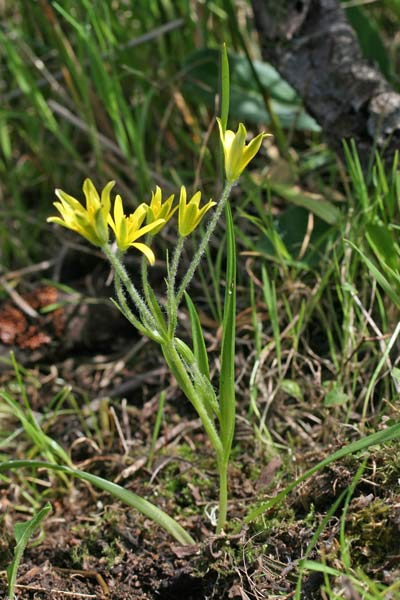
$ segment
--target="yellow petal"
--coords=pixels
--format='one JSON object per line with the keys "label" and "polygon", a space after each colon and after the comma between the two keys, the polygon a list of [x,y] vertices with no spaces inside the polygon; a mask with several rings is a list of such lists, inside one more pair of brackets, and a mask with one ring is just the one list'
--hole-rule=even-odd
{"label": "yellow petal", "polygon": [[120,195],[117,195],[115,199],[114,206],[114,222],[115,226],[114,231],[117,236],[118,234],[121,224],[122,223],[124,219],[124,215],[122,203],[122,199]]}
{"label": "yellow petal", "polygon": [[103,189],[101,195],[101,199],[102,211],[105,216],[107,216],[110,211],[111,202],[110,197],[110,193],[115,184],[115,181],[109,181]]}
{"label": "yellow petal", "polygon": [[268,134],[262,133],[252,140],[244,150],[242,155],[241,166],[241,173],[245,169],[248,164],[255,156],[258,152],[261,146],[263,139],[268,136]]}
{"label": "yellow petal", "polygon": [[87,178],[84,182],[83,186],[83,190],[86,200],[86,208],[89,213],[93,213],[99,208],[100,204],[100,198],[98,193],[91,179]]}
{"label": "yellow petal", "polygon": [[160,225],[164,224],[165,223],[165,219],[159,219],[155,221],[138,229],[137,229],[136,233],[132,235],[131,239],[133,241],[152,231]]}
{"label": "yellow petal", "polygon": [[154,215],[157,216],[159,211],[160,211],[162,203],[162,192],[160,187],[156,185],[156,190],[152,194],[151,202],[150,203],[150,207],[153,212]]}
{"label": "yellow petal", "polygon": [[145,244],[141,243],[133,243],[131,245],[143,253],[146,257],[148,261],[151,265],[154,265],[155,261],[155,257],[153,252],[150,247]]}
{"label": "yellow petal", "polygon": [[56,189],[55,192],[56,196],[60,199],[62,203],[67,205],[69,206],[74,210],[80,211],[84,211],[84,209],[80,202],[76,199],[60,189]]}

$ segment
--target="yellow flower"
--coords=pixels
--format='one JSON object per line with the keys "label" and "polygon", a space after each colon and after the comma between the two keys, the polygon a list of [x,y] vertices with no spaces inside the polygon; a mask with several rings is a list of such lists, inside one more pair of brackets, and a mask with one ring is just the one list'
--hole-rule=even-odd
{"label": "yellow flower", "polygon": [[107,222],[110,209],[110,192],[115,183],[114,181],[110,181],[103,189],[100,197],[94,185],[90,179],[85,179],[83,186],[83,190],[86,200],[86,208],[76,199],[58,188],[54,191],[61,202],[55,202],[54,205],[60,213],[62,217],[49,217],[46,221],[57,223],[78,233],[93,244],[100,247],[105,245],[108,241],[108,231]]}
{"label": "yellow flower", "polygon": [[247,145],[245,143],[247,132],[244,125],[241,122],[236,133],[230,130],[223,130],[220,119],[217,119],[221,141],[223,146],[225,161],[225,171],[228,182],[233,182],[237,180],[250,161],[252,160],[259,150],[262,142],[265,137],[269,136],[269,134],[262,133],[257,136]]}
{"label": "yellow flower", "polygon": [[164,223],[164,219],[158,219],[153,222],[142,227],[142,225],[148,213],[149,208],[145,203],[140,204],[132,214],[125,216],[124,214],[121,196],[117,195],[115,200],[113,213],[114,219],[110,214],[108,217],[108,223],[114,232],[118,248],[121,252],[125,252],[130,246],[134,247],[143,253],[151,264],[153,265],[155,261],[154,253],[148,245],[135,241],[147,233],[152,231]]}
{"label": "yellow flower", "polygon": [[203,216],[210,208],[216,204],[216,203],[211,200],[204,205],[200,210],[199,205],[201,197],[201,192],[199,191],[195,193],[189,202],[186,201],[187,196],[185,187],[182,185],[180,193],[178,220],[178,224],[179,232],[182,237],[186,237],[198,226]]}
{"label": "yellow flower", "polygon": [[163,223],[151,231],[152,235],[153,235],[159,232],[167,221],[170,219],[177,209],[179,207],[172,207],[174,199],[174,194],[170,195],[163,204],[162,199],[162,192],[159,186],[156,186],[156,191],[152,193],[151,201],[148,209],[146,223],[149,224],[159,219],[163,219],[165,221]]}

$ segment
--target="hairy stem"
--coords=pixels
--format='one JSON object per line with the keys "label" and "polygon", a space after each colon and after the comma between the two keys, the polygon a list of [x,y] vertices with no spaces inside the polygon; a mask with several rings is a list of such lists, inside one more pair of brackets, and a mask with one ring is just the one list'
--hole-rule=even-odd
{"label": "hairy stem", "polygon": [[173,254],[172,262],[169,269],[167,283],[167,303],[168,325],[169,333],[173,338],[176,327],[177,321],[177,310],[178,304],[175,295],[175,284],[179,263],[183,248],[185,239],[184,237],[180,236],[179,238]]}
{"label": "hairy stem", "polygon": [[119,308],[125,317],[137,330],[150,337],[152,337],[152,332],[147,329],[142,323],[133,313],[127,303],[124,293],[123,287],[120,280],[119,276],[115,272],[115,288],[119,304]]}
{"label": "hairy stem", "polygon": [[205,233],[202,238],[198,248],[192,260],[188,270],[182,281],[177,294],[176,295],[176,306],[179,306],[179,304],[185,291],[189,284],[199,264],[202,256],[206,248],[218,222],[233,187],[236,183],[236,181],[226,183],[220,199],[218,203],[215,211],[208,225]]}
{"label": "hairy stem", "polygon": [[137,307],[146,327],[154,331],[157,331],[157,326],[154,318],[146,304],[133,284],[124,266],[119,258],[114,254],[109,246],[105,245],[102,249],[112,266],[116,275],[116,283],[118,278],[123,285]]}
{"label": "hairy stem", "polygon": [[177,381],[179,386],[182,390],[195,409],[199,416],[210,441],[217,455],[218,464],[223,460],[224,452],[222,443],[213,421],[210,417],[206,408],[203,404],[199,395],[194,388],[192,381],[179,354],[176,349],[173,340],[162,344],[162,349],[167,363]]}

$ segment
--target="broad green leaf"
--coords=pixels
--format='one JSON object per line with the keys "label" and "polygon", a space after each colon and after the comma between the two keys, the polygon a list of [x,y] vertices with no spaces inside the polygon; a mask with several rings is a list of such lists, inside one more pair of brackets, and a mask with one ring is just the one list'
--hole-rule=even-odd
{"label": "broad green leaf", "polygon": [[400,259],[398,250],[394,242],[393,236],[387,226],[381,223],[370,223],[366,225],[366,237],[372,249],[379,260],[383,265],[387,265],[394,270],[398,270],[400,265]]}
{"label": "broad green leaf", "polygon": [[304,208],[313,213],[321,219],[331,225],[335,224],[340,220],[341,214],[340,210],[330,202],[322,198],[316,198],[296,190],[289,186],[280,184],[271,184],[272,191],[291,203]]}
{"label": "broad green leaf", "polygon": [[[269,123],[270,119],[265,106],[265,101],[255,80],[254,75],[246,57],[231,53],[229,57],[230,75],[230,116],[231,120],[245,121],[249,123]],[[293,88],[282,79],[278,73],[271,65],[258,61],[253,61],[254,68],[263,87],[268,93],[271,100],[271,107],[284,127],[312,131],[320,131],[319,125],[303,109],[299,98]],[[201,100],[214,109],[215,97],[219,91],[220,82],[218,69],[219,61],[218,50],[210,49],[201,49],[191,54],[187,57],[185,65],[186,77],[184,83],[184,87],[188,95],[192,96],[197,101]]]}

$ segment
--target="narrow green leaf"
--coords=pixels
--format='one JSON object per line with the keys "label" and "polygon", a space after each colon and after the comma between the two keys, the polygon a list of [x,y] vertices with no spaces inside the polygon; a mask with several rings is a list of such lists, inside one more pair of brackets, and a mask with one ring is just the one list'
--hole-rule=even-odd
{"label": "narrow green leaf", "polygon": [[227,53],[226,44],[224,43],[221,50],[221,122],[222,128],[224,132],[226,131],[229,113],[230,87],[229,61]]}
{"label": "narrow green leaf", "polygon": [[304,481],[320,470],[332,463],[354,453],[359,452],[375,445],[379,445],[396,439],[400,439],[400,424],[396,424],[379,432],[371,434],[356,441],[346,446],[335,452],[304,473],[304,474],[291,483],[274,497],[260,506],[253,510],[245,517],[244,522],[247,523],[251,522],[264,513],[283,501],[289,493]]}
{"label": "narrow green leaf", "polygon": [[267,269],[262,265],[263,296],[267,306],[274,337],[277,359],[280,371],[281,368],[281,338],[276,291],[275,281],[271,281],[268,275]]}
{"label": "narrow green leaf", "polygon": [[196,309],[188,293],[184,293],[189,313],[191,325],[194,354],[198,364],[200,372],[209,379],[210,379],[208,356],[200,320]]}
{"label": "narrow green leaf", "polygon": [[48,503],[28,521],[21,523],[17,523],[14,528],[14,534],[17,543],[14,552],[14,557],[12,563],[8,566],[7,571],[8,584],[7,593],[8,598],[14,599],[14,593],[16,582],[18,568],[26,546],[34,532],[39,527],[41,523],[52,510],[50,503]]}
{"label": "narrow green leaf", "polygon": [[147,466],[148,470],[152,468],[156,446],[157,441],[159,434],[162,422],[163,417],[166,393],[164,389],[160,394],[159,399],[157,413],[152,435],[148,457]]}
{"label": "narrow green leaf", "polygon": [[381,354],[380,359],[371,376],[370,375],[368,386],[365,394],[361,416],[361,421],[365,422],[366,417],[368,409],[369,402],[376,384],[379,376],[384,366],[386,367],[389,357],[390,353],[398,338],[400,333],[400,320],[396,326],[384,350]]}
{"label": "narrow green leaf", "polygon": [[71,476],[88,482],[100,489],[110,494],[121,501],[137,510],[156,523],[166,531],[182,545],[196,544],[188,532],[171,517],[163,511],[147,500],[120,486],[90,473],[62,465],[57,465],[40,461],[28,460],[13,460],[0,463],[0,472],[16,469],[27,468],[37,469],[42,468],[61,472]]}
{"label": "narrow green leaf", "polygon": [[398,307],[400,307],[400,296],[396,291],[393,286],[388,280],[382,273],[380,269],[354,244],[348,240],[343,240],[347,243],[359,254],[371,273],[378,283],[396,305]]}
{"label": "narrow green leaf", "polygon": [[343,144],[343,148],[346,160],[347,168],[353,187],[356,196],[363,210],[367,211],[370,203],[367,186],[354,139],[351,139],[349,144],[344,139]]}
{"label": "narrow green leaf", "polygon": [[29,404],[26,404],[26,410],[23,410],[20,405],[9,393],[4,390],[0,390],[0,397],[7,403],[11,410],[13,415],[18,418],[26,434],[47,459],[54,462],[58,460],[70,465],[71,460],[69,456],[60,444],[44,433],[39,424],[33,417]]}
{"label": "narrow green leaf", "polygon": [[363,7],[354,4],[345,8],[347,18],[357,34],[358,38],[364,57],[372,64],[378,64],[380,69],[386,78],[390,80],[393,75],[393,71],[390,58],[388,52],[382,39],[376,17],[374,17],[371,12],[367,13]]}
{"label": "narrow green leaf", "polygon": [[[130,323],[139,331],[144,335],[155,341],[160,341],[152,334],[151,330],[144,326],[139,320],[135,318],[133,314],[129,313],[126,309],[112,298],[109,299],[112,303]],[[121,301],[124,298],[120,298]]]}
{"label": "narrow green leaf", "polygon": [[236,251],[234,227],[231,210],[228,202],[225,209],[226,218],[227,250],[227,266],[224,311],[222,326],[222,339],[220,385],[219,390],[221,439],[223,444],[225,457],[226,461],[231,449],[235,424],[235,342],[236,316]]}
{"label": "narrow green leaf", "polygon": [[156,318],[157,324],[162,332],[167,333],[167,324],[166,326],[164,315],[161,309],[160,305],[154,292],[151,286],[148,284],[146,291],[148,296],[148,300],[152,314]]}
{"label": "narrow green leaf", "polygon": [[316,571],[330,575],[335,577],[339,577],[343,575],[342,572],[327,565],[310,560],[305,560],[307,561],[302,562],[302,568],[305,570],[311,570]]}

